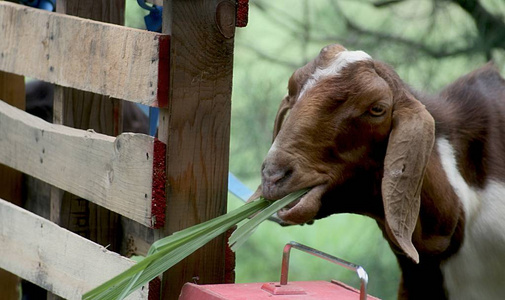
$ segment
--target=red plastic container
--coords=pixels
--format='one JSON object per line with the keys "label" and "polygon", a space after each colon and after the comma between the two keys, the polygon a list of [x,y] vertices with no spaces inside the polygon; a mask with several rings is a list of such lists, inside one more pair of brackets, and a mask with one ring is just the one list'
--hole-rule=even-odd
{"label": "red plastic container", "polygon": [[[275,290],[275,286],[281,286],[277,283],[254,283],[232,284],[198,285],[191,283],[186,283],[182,290],[179,300],[277,300],[298,299],[303,300],[355,300],[360,299],[360,292],[353,288],[337,281],[328,282],[326,281],[301,281],[297,282],[291,282],[286,285]],[[276,293],[274,293],[264,286],[273,286]],[[379,298],[369,296],[365,299],[376,300]]]}
{"label": "red plastic container", "polygon": [[[253,283],[231,284],[199,285],[190,283],[186,283],[183,288],[180,295],[179,300],[277,300],[297,299],[310,300],[351,300],[364,299],[379,300],[377,298],[367,295],[366,288],[368,280],[368,275],[362,267],[345,261],[321,252],[317,250],[291,241],[284,249],[280,283]],[[361,281],[361,286],[359,290],[334,280],[330,282],[326,281],[308,281],[288,282],[289,255],[291,248],[295,248],[316,256],[354,271],[357,273]]]}

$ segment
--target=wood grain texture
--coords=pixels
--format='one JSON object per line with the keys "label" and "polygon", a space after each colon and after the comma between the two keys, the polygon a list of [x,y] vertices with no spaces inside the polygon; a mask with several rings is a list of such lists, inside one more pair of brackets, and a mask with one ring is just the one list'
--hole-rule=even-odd
{"label": "wood grain texture", "polygon": [[[58,12],[66,6],[68,14],[78,15],[82,13],[82,18],[53,13],[7,2],[0,1],[0,70],[35,78],[60,85],[153,106],[158,106],[158,87],[168,85],[164,82],[159,82],[160,63],[166,63],[166,58],[160,57],[160,41],[169,38],[161,34],[93,21],[85,18],[104,19],[99,21],[115,23],[122,22],[123,18],[120,12],[124,10],[124,3],[117,9],[113,6],[121,1],[113,1],[113,5],[106,5],[108,1],[90,1],[101,5],[93,5],[88,1],[69,1],[58,3]],[[114,17],[118,22],[112,21],[107,17]],[[76,9],[73,13],[68,9]]]}
{"label": "wood grain texture", "polygon": [[154,137],[141,134],[126,133],[115,137],[48,123],[0,101],[0,158],[0,162],[23,172],[123,215],[147,226],[151,226],[151,211]]}
{"label": "wood grain texture", "polygon": [[[2,72],[0,70],[0,99],[5,99],[6,102],[14,106],[24,110],[25,108],[25,90],[24,77],[18,75]],[[0,197],[18,205],[21,205],[22,199],[22,173],[0,164]],[[19,299],[19,278],[13,274],[0,270],[0,294],[4,300],[15,300]]]}
{"label": "wood grain texture", "polygon": [[[171,34],[171,96],[168,102],[170,107],[160,111],[160,123],[159,136],[161,140],[167,142],[167,175],[169,187],[167,194],[167,217],[164,234],[169,234],[226,213],[231,97],[233,50],[233,39],[224,36],[217,24],[232,24],[215,19],[219,16],[227,20],[234,19],[234,10],[226,9],[234,6],[235,1],[197,0],[193,1],[175,0],[164,2],[164,7],[173,7],[165,12],[163,31]],[[217,283],[225,281],[225,259],[226,237],[220,236],[186,259],[166,272],[163,277],[163,291],[164,299],[177,299],[183,284],[198,276],[198,283]],[[218,8],[225,8],[219,13]],[[229,28],[224,31],[230,33]]]}
{"label": "wood grain texture", "polygon": [[[113,252],[106,250],[105,248],[64,229],[45,219],[0,199],[0,254],[0,267],[5,269],[42,287],[66,299],[81,299],[82,294],[95,287],[132,266],[134,262]],[[128,297],[132,299],[147,299],[147,286]]]}

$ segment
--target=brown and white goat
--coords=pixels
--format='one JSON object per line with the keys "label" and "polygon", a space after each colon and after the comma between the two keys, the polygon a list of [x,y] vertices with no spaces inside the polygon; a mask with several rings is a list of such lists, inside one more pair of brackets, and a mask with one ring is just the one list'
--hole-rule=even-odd
{"label": "brown and white goat", "polygon": [[493,66],[489,64],[459,79],[434,97],[421,96],[410,89],[391,68],[361,51],[348,51],[340,45],[331,45],[324,48],[317,58],[295,72],[289,80],[289,93],[282,102],[278,112],[274,134],[275,140],[264,161],[262,168],[262,184],[253,198],[259,195],[274,200],[301,189],[311,189],[293,205],[278,212],[278,216],[288,224],[300,224],[336,213],[355,213],[374,217],[397,257],[402,273],[398,299],[505,299],[505,82]]}

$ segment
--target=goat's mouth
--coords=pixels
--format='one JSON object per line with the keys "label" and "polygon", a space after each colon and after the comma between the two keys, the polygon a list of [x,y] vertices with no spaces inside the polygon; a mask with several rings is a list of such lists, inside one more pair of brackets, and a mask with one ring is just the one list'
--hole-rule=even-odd
{"label": "goat's mouth", "polygon": [[324,193],[326,189],[324,185],[318,185],[309,190],[308,192],[287,206],[277,212],[278,217],[288,224],[294,225],[306,223],[312,221],[321,207],[321,198]]}

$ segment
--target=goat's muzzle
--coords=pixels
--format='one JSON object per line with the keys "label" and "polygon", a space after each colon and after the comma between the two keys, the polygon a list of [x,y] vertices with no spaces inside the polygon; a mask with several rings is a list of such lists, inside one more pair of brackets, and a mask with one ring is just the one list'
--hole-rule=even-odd
{"label": "goat's muzzle", "polygon": [[268,199],[272,200],[276,200],[284,196],[285,193],[281,192],[282,188],[291,176],[293,171],[289,166],[285,166],[271,161],[267,159],[263,164],[261,173],[262,177],[262,188],[263,196]]}

